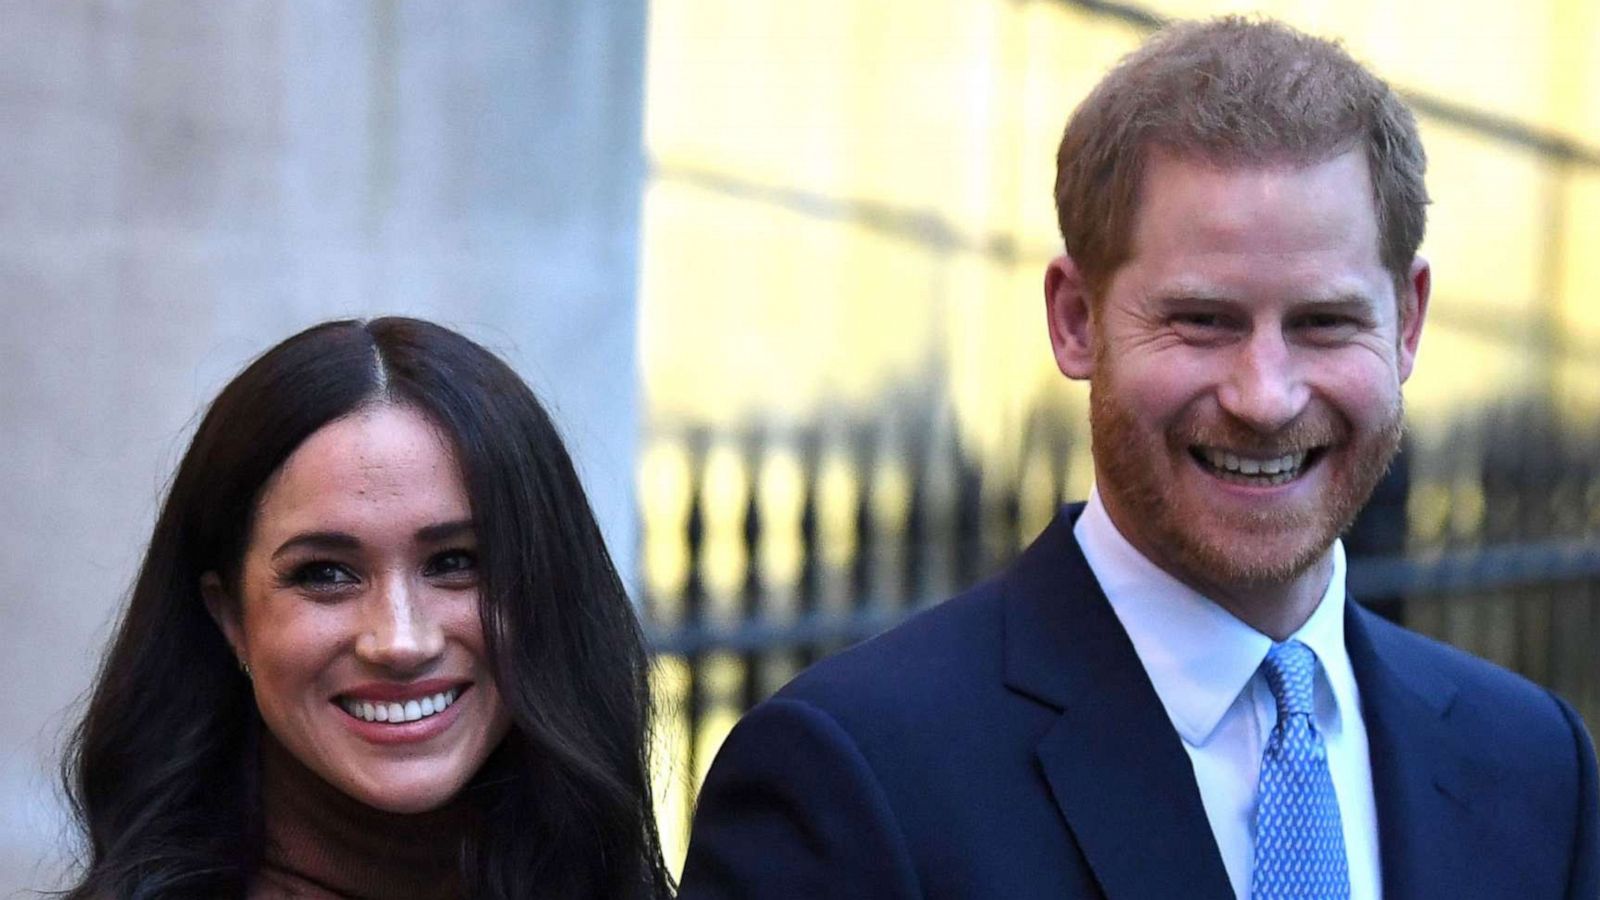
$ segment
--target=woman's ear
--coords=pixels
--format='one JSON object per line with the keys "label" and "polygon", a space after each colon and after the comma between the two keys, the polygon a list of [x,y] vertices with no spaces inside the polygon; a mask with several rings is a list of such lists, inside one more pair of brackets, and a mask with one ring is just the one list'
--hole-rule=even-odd
{"label": "woman's ear", "polygon": [[234,599],[225,589],[219,575],[214,571],[207,571],[200,579],[201,593],[208,612],[223,634],[242,666],[245,662],[242,651],[242,629],[239,619],[239,608]]}
{"label": "woman's ear", "polygon": [[1083,380],[1092,376],[1094,359],[1094,332],[1089,294],[1081,273],[1071,258],[1064,253],[1050,263],[1045,274],[1044,287],[1048,325],[1053,352],[1060,371],[1069,378]]}

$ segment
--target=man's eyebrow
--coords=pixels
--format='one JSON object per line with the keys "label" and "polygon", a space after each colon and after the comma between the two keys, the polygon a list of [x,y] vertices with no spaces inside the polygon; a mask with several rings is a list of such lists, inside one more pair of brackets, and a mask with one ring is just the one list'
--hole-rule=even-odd
{"label": "man's eyebrow", "polygon": [[[1178,304],[1191,303],[1229,305],[1247,305],[1246,302],[1224,293],[1200,289],[1180,288],[1153,291],[1149,296],[1152,301],[1164,304]],[[1371,308],[1377,305],[1373,298],[1363,292],[1351,292],[1320,296],[1295,297],[1290,299],[1290,306],[1338,308],[1352,306]]]}
{"label": "man's eyebrow", "polygon": [[277,559],[292,550],[303,548],[315,550],[354,550],[360,548],[362,542],[348,533],[333,531],[314,531],[300,533],[288,539],[273,552],[272,559]]}
{"label": "man's eyebrow", "polygon": [[1191,286],[1175,285],[1167,287],[1158,288],[1150,292],[1148,298],[1155,302],[1165,304],[1198,303],[1231,304],[1239,302],[1234,298],[1217,290]]}
{"label": "man's eyebrow", "polygon": [[1375,302],[1373,298],[1364,293],[1356,292],[1351,292],[1324,296],[1311,296],[1300,299],[1295,302],[1303,305],[1318,306],[1347,306],[1351,305],[1372,306]]}
{"label": "man's eyebrow", "polygon": [[1381,301],[1362,293],[1350,293],[1318,298],[1312,297],[1296,301],[1291,305],[1291,314],[1298,312],[1304,314],[1334,314],[1355,317],[1363,320],[1378,317]]}

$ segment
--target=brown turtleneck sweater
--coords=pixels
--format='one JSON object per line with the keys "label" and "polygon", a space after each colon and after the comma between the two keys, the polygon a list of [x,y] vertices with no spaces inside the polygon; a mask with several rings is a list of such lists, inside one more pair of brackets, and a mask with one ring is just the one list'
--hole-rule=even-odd
{"label": "brown turtleneck sweater", "polygon": [[440,809],[413,815],[401,815],[375,810],[339,791],[305,766],[262,729],[262,795],[267,839],[263,864],[247,895],[251,900],[456,900],[464,896],[459,862],[469,810],[460,796]]}

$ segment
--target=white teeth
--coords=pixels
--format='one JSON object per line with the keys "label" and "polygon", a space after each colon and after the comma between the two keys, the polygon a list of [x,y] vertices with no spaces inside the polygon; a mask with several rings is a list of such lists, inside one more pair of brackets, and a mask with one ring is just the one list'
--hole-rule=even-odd
{"label": "white teeth", "polygon": [[416,721],[442,712],[455,702],[459,694],[457,688],[429,696],[404,702],[376,702],[339,698],[339,704],[350,716],[369,722],[403,723]]}
{"label": "white teeth", "polygon": [[1211,448],[1201,448],[1201,454],[1212,467],[1225,473],[1253,477],[1273,485],[1286,483],[1298,474],[1306,459],[1307,453],[1303,451],[1263,460],[1239,456],[1229,452]]}

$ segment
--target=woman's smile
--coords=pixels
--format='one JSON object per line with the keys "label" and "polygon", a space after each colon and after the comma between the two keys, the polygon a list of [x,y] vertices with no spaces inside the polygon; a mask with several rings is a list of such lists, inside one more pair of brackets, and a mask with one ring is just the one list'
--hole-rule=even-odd
{"label": "woman's smile", "polygon": [[335,698],[335,702],[348,714],[363,721],[399,724],[418,721],[442,713],[453,704],[465,688],[458,685],[443,687],[432,683],[390,687],[381,685],[360,688]]}
{"label": "woman's smile", "polygon": [[424,745],[428,742],[450,737],[450,731],[474,700],[473,692],[462,688],[452,688],[438,692],[402,699],[362,699],[355,696],[341,696],[332,705],[329,712],[340,719],[345,728],[359,739],[374,745]]}

